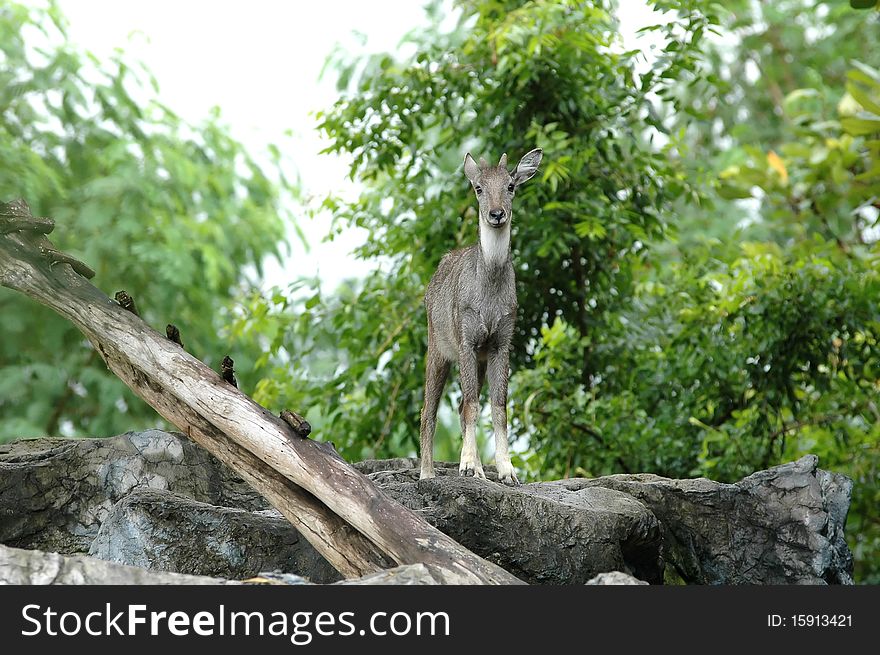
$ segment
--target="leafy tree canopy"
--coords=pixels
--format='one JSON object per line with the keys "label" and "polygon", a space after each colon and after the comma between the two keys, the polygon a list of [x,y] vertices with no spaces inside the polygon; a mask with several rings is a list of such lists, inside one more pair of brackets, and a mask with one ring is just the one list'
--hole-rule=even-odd
{"label": "leafy tree canopy", "polygon": [[[162,330],[169,321],[178,325],[189,350],[214,365],[232,348],[222,326],[230,321],[231,294],[257,277],[264,257],[280,255],[285,233],[281,198],[293,191],[276,171],[266,171],[233,139],[216,114],[197,127],[184,122],[158,100],[158,85],[145,69],[129,64],[121,53],[102,63],[67,42],[65,21],[54,4],[44,9],[4,2],[0,14],[0,199],[25,198],[36,215],[52,216],[57,222],[55,241],[97,270],[96,282],[111,296],[122,288],[134,297],[145,320]],[[106,436],[160,422],[155,413],[112,376],[78,331],[51,312],[8,290],[0,288],[0,439],[47,434]],[[246,372],[258,352],[253,346],[235,345],[237,366]]]}

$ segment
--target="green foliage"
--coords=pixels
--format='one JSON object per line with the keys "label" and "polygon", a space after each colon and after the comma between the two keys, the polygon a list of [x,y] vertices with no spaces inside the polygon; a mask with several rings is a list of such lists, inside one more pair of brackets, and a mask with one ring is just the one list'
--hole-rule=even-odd
{"label": "green foliage", "polygon": [[[874,67],[880,66],[880,50],[862,46],[876,39],[879,14],[854,11],[844,4],[807,0],[782,0],[778,2],[754,2],[738,0],[717,5],[723,38],[704,40],[705,52],[697,77],[716,81],[717,93],[699,94],[684,86],[677,89],[684,101],[699,110],[690,114],[681,112],[665,116],[673,130],[683,130],[694,160],[720,176],[713,180],[711,176],[701,178],[720,192],[712,201],[712,211],[681,204],[676,209],[676,242],[655,245],[655,252],[667,256],[680,256],[706,238],[728,239],[735,232],[750,240],[775,240],[781,245],[797,234],[802,217],[811,213],[808,203],[798,207],[799,217],[784,207],[755,202],[747,214],[738,199],[753,198],[751,186],[730,180],[730,175],[742,167],[757,166],[759,175],[765,177],[774,170],[770,164],[774,157],[788,158],[782,147],[804,150],[805,128],[815,129],[817,139],[841,136],[835,109],[845,95],[849,75],[856,60]],[[838,219],[833,208],[827,226],[821,232],[829,239]],[[809,117],[821,115],[830,122],[824,124]],[[829,167],[840,152],[831,155]]]}
{"label": "green foliage", "polygon": [[720,123],[712,130],[709,125],[694,126],[709,149],[717,150],[712,138],[721,135],[732,138],[737,144],[758,143],[773,144],[787,128],[786,99],[796,89],[810,89],[816,101],[833,105],[843,95],[852,60],[863,61],[872,66],[880,65],[880,51],[863,47],[876,39],[879,14],[853,11],[843,3],[812,0],[776,0],[772,2],[752,2],[748,0],[734,0],[723,4],[722,27],[726,38],[707,43],[704,74],[715,76],[724,83],[718,95],[701,104],[709,121]]}
{"label": "green foliage", "polygon": [[[735,259],[708,250],[665,272],[661,280],[643,284],[613,330],[606,332],[593,350],[608,354],[607,364],[590,386],[570,384],[587,344],[562,320],[545,330],[533,370],[518,373],[518,393],[528,395],[516,414],[516,421],[529,431],[549,474],[601,475],[622,470],[650,470],[673,476],[700,475],[733,480],[779,461],[792,452],[810,452],[803,445],[839,439],[848,446],[848,434],[876,431],[880,324],[880,261],[875,254],[860,260],[846,257],[831,243],[816,242],[811,249],[784,253],[775,245],[744,243]],[[576,434],[570,439],[558,439],[572,425]]]}
{"label": "green foliage", "polygon": [[[145,319],[161,331],[169,321],[179,326],[188,349],[213,364],[230,351],[244,377],[257,350],[234,350],[223,332],[231,294],[247,282],[246,269],[258,271],[266,255],[278,255],[284,232],[278,184],[232,139],[216,115],[200,126],[189,126],[156,100],[158,86],[145,70],[127,63],[121,53],[104,63],[66,43],[64,20],[55,6],[37,8],[4,2],[0,16],[0,199],[26,198],[36,215],[52,216],[58,222],[53,241],[97,270],[96,282],[110,295],[123,288],[135,298]],[[44,434],[108,435],[159,422],[158,417],[111,375],[78,331],[48,310],[8,290],[0,289],[0,318],[4,338],[0,344],[0,440]]]}
{"label": "green foliage", "polygon": [[751,235],[761,235],[781,243],[805,241],[816,234],[835,241],[845,250],[849,243],[866,244],[865,232],[873,227],[875,218],[870,210],[880,193],[880,140],[880,73],[865,64],[853,61],[854,69],[847,74],[847,92],[834,106],[817,100],[821,94],[814,89],[798,89],[789,93],[784,102],[788,139],[778,144],[778,152],[755,145],[744,145],[733,154],[737,162],[721,171],[719,192],[727,198],[760,198],[762,220],[749,230]]}
{"label": "green foliage", "polygon": [[[577,2],[493,2],[460,2],[460,21],[450,33],[435,27],[408,36],[415,54],[402,60],[384,54],[361,61],[336,60],[347,94],[318,120],[331,142],[328,151],[351,155],[351,175],[366,187],[353,203],[330,197],[324,205],[335,216],[334,234],[359,226],[370,235],[356,256],[382,262],[376,273],[330,297],[307,293],[298,301],[254,300],[258,313],[278,323],[273,348],[282,363],[295,358],[304,374],[291,385],[263,384],[261,399],[277,398],[294,406],[317,408],[316,425],[326,425],[344,454],[353,457],[416,452],[426,336],[421,294],[444,252],[476,241],[475,203],[460,168],[465,149],[495,159],[505,150],[513,160],[535,146],[543,147],[545,164],[540,174],[517,195],[513,227],[520,310],[513,360],[515,369],[533,366],[530,353],[544,323],[559,315],[584,336],[600,332],[606,320],[631,295],[632,271],[642,263],[645,240],[663,235],[672,199],[697,196],[682,175],[680,146],[674,139],[659,147],[649,137],[656,122],[647,99],[693,71],[700,35],[710,20],[689,8],[685,42],[644,76],[635,74],[636,53],[618,54],[616,26],[607,6]],[[264,329],[249,318],[237,327],[243,335]],[[587,381],[591,358],[577,376]],[[293,308],[297,320],[283,318]]]}

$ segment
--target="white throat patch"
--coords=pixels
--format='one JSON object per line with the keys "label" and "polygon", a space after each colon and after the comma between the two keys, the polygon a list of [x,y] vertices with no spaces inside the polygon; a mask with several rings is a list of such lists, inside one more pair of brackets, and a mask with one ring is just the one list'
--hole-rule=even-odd
{"label": "white throat patch", "polygon": [[497,266],[505,263],[508,259],[510,246],[510,221],[508,221],[503,228],[494,228],[487,225],[485,221],[480,218],[480,245],[486,264],[490,266]]}

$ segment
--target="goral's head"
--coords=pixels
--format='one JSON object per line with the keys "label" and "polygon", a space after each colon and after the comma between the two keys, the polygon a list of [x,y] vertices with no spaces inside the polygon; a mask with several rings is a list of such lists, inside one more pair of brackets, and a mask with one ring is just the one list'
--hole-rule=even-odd
{"label": "goral's head", "polygon": [[480,220],[494,228],[502,228],[511,221],[512,200],[518,187],[536,174],[542,158],[542,150],[537,148],[525,154],[512,172],[507,171],[507,153],[502,155],[497,166],[491,166],[481,157],[479,165],[468,152],[465,158],[464,171],[474,189],[478,200]]}

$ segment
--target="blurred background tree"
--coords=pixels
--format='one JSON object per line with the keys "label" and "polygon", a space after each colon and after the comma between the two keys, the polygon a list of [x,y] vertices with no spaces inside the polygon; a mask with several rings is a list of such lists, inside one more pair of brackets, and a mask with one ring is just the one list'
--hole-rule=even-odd
{"label": "blurred background tree", "polygon": [[[148,300],[147,320],[158,326],[177,318],[188,346],[215,359],[232,350],[243,387],[267,406],[307,411],[318,438],[332,439],[348,459],[416,455],[425,347],[424,287],[443,253],[477,239],[475,207],[460,166],[465,151],[495,159],[505,150],[513,161],[535,145],[545,149],[543,171],[517,196],[513,241],[520,307],[510,392],[517,467],[529,479],[644,471],[675,477],[702,475],[727,481],[810,452],[856,481],[848,531],[859,581],[880,583],[880,362],[878,356],[880,277],[880,51],[864,47],[879,40],[880,12],[813,0],[713,3],[703,0],[654,0],[660,45],[652,53],[626,50],[611,2],[462,0],[451,5],[433,1],[427,8],[430,25],[410,34],[401,53],[359,57],[336,51],[327,65],[339,78],[340,100],[317,117],[331,152],[347,156],[362,193],[353,200],[328,196],[320,207],[334,216],[328,239],[361,227],[369,236],[354,256],[375,263],[374,272],[328,292],[309,277],[264,294],[253,288],[262,260],[283,248],[282,217],[293,189],[273,171],[262,171],[215,119],[200,127],[187,126],[151,97],[149,75],[119,61],[94,63],[102,81],[84,80],[80,54],[62,47],[37,65],[26,56],[21,24],[50,24],[19,7],[0,10],[0,46],[5,54],[0,152],[0,197],[25,196],[38,212],[59,218],[59,243],[95,266],[109,294],[121,287]],[[109,377],[77,334],[12,294],[0,294],[3,326],[0,435],[44,434],[62,426],[72,434],[104,434],[143,427],[158,420]],[[455,385],[440,413],[437,457],[455,460],[459,443]]]}
{"label": "blurred background tree", "polygon": [[[55,242],[96,269],[96,281],[110,297],[122,288],[134,297],[145,319],[160,330],[170,321],[179,327],[188,348],[214,366],[233,348],[223,329],[230,319],[232,290],[250,289],[267,255],[281,256],[284,246],[284,197],[295,191],[277,173],[263,171],[214,116],[197,126],[187,125],[158,100],[158,85],[145,68],[127,63],[123,54],[102,63],[67,42],[65,20],[55,5],[42,8],[4,2],[0,14],[0,199],[25,198],[35,214],[56,218]],[[162,423],[156,414],[115,378],[80,333],[51,311],[7,289],[0,289],[3,338],[0,342],[0,441],[17,437],[51,434],[105,436]],[[260,350],[237,342],[234,349],[237,366],[246,372]]]}

